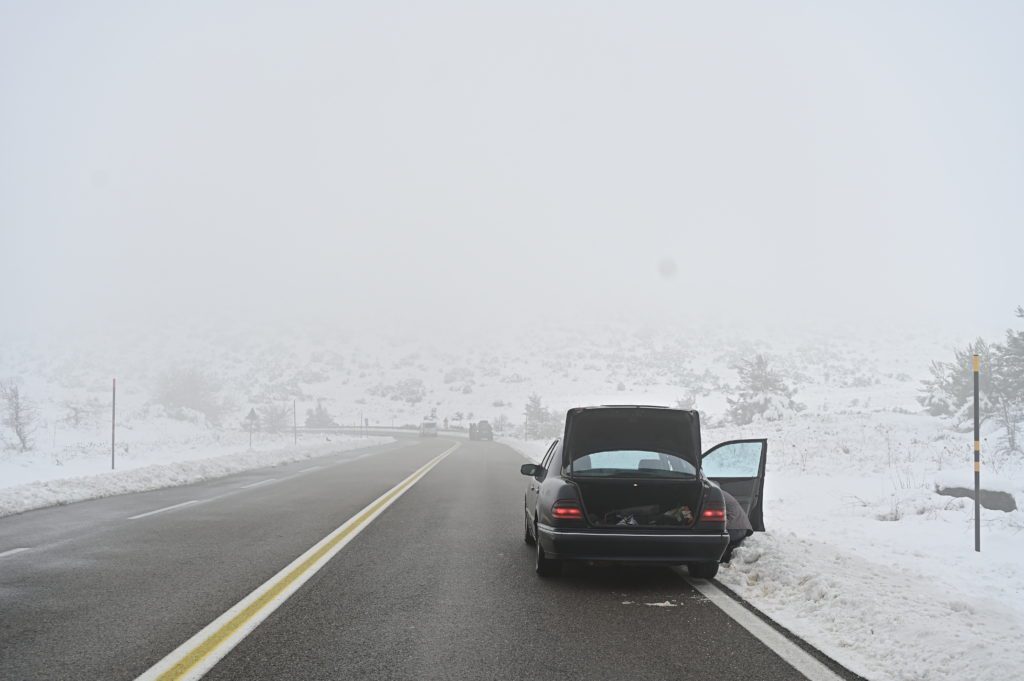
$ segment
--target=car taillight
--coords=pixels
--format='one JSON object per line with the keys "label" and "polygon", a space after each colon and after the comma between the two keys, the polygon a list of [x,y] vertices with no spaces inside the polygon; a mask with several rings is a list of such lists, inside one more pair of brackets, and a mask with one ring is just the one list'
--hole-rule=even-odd
{"label": "car taillight", "polygon": [[552,508],[552,514],[554,518],[568,520],[583,520],[583,513],[578,503],[574,501],[556,501]]}
{"label": "car taillight", "polygon": [[726,512],[724,508],[709,507],[704,509],[701,514],[701,519],[709,521],[725,521],[726,517]]}

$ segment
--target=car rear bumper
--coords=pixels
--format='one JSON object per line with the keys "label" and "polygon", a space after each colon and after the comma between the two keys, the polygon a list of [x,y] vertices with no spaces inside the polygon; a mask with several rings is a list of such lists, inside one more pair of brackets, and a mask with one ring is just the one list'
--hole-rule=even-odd
{"label": "car rear bumper", "polygon": [[643,533],[637,532],[555,528],[545,525],[538,525],[539,541],[547,557],[555,559],[679,564],[720,560],[730,541],[728,533],[714,534]]}

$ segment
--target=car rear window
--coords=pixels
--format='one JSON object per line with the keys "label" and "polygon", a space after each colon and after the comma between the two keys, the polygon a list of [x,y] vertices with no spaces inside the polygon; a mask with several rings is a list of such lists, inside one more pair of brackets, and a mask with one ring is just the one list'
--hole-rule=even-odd
{"label": "car rear window", "polygon": [[677,456],[668,453],[637,450],[614,450],[589,454],[572,461],[573,477],[612,477],[617,476],[640,477],[673,478],[677,477],[690,478],[696,476],[696,468],[689,462]]}

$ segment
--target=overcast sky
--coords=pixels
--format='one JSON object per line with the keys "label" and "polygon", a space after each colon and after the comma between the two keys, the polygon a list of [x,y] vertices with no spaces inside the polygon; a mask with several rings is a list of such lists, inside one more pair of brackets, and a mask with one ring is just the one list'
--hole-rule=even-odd
{"label": "overcast sky", "polygon": [[986,3],[380,2],[14,2],[0,2],[0,320],[29,326],[57,318],[107,319],[159,314],[284,316],[296,311],[334,317],[499,310],[516,315],[577,309],[588,315],[689,310],[734,318],[815,319],[838,310],[852,318],[942,322],[956,329],[1008,325],[1024,294],[1024,2]]}

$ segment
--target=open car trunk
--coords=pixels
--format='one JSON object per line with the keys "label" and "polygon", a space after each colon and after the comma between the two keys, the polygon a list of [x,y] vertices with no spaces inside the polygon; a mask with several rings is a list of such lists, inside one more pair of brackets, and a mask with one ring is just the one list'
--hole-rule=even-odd
{"label": "open car trunk", "polygon": [[652,528],[686,528],[692,526],[700,509],[703,487],[697,476],[700,458],[699,420],[696,412],[652,407],[597,407],[571,410],[566,418],[565,458],[570,478],[578,487],[588,523],[595,527],[612,527],[626,530]]}
{"label": "open car trunk", "polygon": [[587,521],[591,525],[597,527],[613,527],[624,529],[663,528],[669,527],[682,528],[691,527],[699,510],[703,488],[698,480],[585,479],[577,476],[574,481],[579,489]]}

